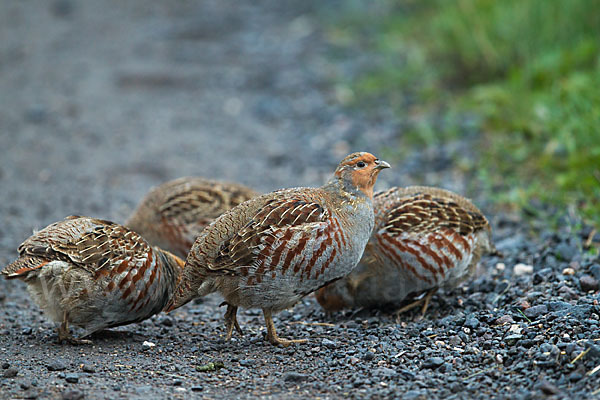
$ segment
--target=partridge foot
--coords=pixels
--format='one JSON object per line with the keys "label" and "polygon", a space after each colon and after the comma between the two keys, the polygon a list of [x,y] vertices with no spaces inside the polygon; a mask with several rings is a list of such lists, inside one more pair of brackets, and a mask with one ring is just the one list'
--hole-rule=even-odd
{"label": "partridge foot", "polygon": [[276,331],[272,318],[272,312],[269,310],[263,309],[264,316],[267,327],[267,339],[271,343],[275,345],[280,345],[284,347],[287,347],[295,343],[305,343],[309,341],[306,339],[285,339],[278,337]]}
{"label": "partridge foot", "polygon": [[228,308],[225,314],[226,327],[227,331],[226,340],[229,341],[232,336],[234,327],[238,333],[242,336],[244,335],[242,329],[241,329],[237,320],[237,311],[238,307],[227,304]]}
{"label": "partridge foot", "polygon": [[92,344],[91,340],[73,338],[68,327],[68,323],[66,317],[67,317],[65,312],[65,318],[61,324],[58,328],[58,343],[60,344],[66,342],[72,345]]}
{"label": "partridge foot", "polygon": [[401,308],[394,313],[396,317],[396,321],[399,322],[400,315],[422,304],[423,306],[421,312],[421,318],[424,317],[432,296],[437,291],[437,287],[433,289],[429,290],[425,296]]}

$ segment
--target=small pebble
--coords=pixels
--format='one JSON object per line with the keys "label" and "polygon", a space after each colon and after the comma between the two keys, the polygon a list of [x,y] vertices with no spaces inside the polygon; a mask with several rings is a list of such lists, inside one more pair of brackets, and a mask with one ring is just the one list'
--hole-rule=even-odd
{"label": "small pebble", "polygon": [[85,363],[87,364],[83,364],[82,369],[83,372],[91,373],[95,373],[96,371],[95,367],[93,365],[89,364]]}
{"label": "small pebble", "polygon": [[600,264],[592,264],[589,269],[589,273],[598,281],[600,281]]}
{"label": "small pebble", "polygon": [[548,313],[548,307],[545,305],[538,305],[529,308],[524,311],[524,314],[529,318],[536,318],[544,314]]}
{"label": "small pebble", "polygon": [[155,347],[156,345],[155,343],[148,341],[144,341],[142,345],[143,350],[149,350]]}
{"label": "small pebble", "polygon": [[70,374],[66,374],[65,377],[66,382],[71,383],[78,383],[79,381],[79,375],[75,373],[68,373]]}
{"label": "small pebble", "polygon": [[498,318],[495,322],[498,325],[510,324],[514,323],[514,318],[513,320],[512,316],[507,314],[508,315],[504,315]]}
{"label": "small pebble", "polygon": [[580,285],[583,292],[595,291],[599,289],[599,282],[593,276],[589,275],[585,275],[581,276],[579,280]]}
{"label": "small pebble", "polygon": [[549,395],[554,395],[560,393],[560,389],[555,385],[547,380],[542,378],[542,379],[538,387],[544,394]]}
{"label": "small pebble", "polygon": [[46,365],[48,370],[51,371],[62,371],[66,369],[67,368],[65,364],[62,361],[58,360],[54,360],[52,361]]}
{"label": "small pebble", "polygon": [[523,338],[523,335],[519,334],[510,334],[512,335],[507,335],[504,339],[505,342],[510,345],[514,345],[517,341]]}
{"label": "small pebble", "polygon": [[464,326],[465,326],[473,330],[474,330],[479,326],[480,322],[477,318],[473,317],[468,317],[470,318],[467,318],[464,324]]}
{"label": "small pebble", "polygon": [[283,375],[283,380],[287,382],[301,382],[307,380],[309,377],[309,375],[301,373],[295,372],[288,372]]}
{"label": "small pebble", "polygon": [[17,376],[18,372],[19,371],[15,368],[9,368],[4,371],[3,376],[5,378],[12,378]]}
{"label": "small pebble", "polygon": [[528,265],[520,263],[514,266],[513,271],[513,272],[515,276],[520,276],[530,274],[532,274],[534,269],[532,265]]}
{"label": "small pebble", "polygon": [[577,298],[577,292],[576,292],[571,288],[565,285],[564,285],[559,288],[558,292],[560,297],[566,300],[572,300]]}
{"label": "small pebble", "polygon": [[440,367],[444,362],[443,358],[439,357],[433,357],[426,359],[422,364],[422,368],[433,369]]}
{"label": "small pebble", "polygon": [[562,274],[566,276],[571,276],[575,274],[575,270],[573,268],[569,267],[568,267],[564,269],[563,268]]}
{"label": "small pebble", "polygon": [[70,390],[72,391],[67,391],[63,393],[62,398],[64,400],[81,400],[85,397],[83,392],[82,391],[74,390]]}

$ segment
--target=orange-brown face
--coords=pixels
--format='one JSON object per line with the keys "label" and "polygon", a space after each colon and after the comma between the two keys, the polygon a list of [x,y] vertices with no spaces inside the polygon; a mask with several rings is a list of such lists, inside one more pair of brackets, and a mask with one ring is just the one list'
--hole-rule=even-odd
{"label": "orange-brown face", "polygon": [[372,154],[364,152],[359,153],[354,153],[348,156],[341,162],[336,170],[335,176],[342,178],[350,178],[353,186],[358,188],[371,198],[373,197],[373,188],[380,170],[391,166],[386,162],[378,159]]}

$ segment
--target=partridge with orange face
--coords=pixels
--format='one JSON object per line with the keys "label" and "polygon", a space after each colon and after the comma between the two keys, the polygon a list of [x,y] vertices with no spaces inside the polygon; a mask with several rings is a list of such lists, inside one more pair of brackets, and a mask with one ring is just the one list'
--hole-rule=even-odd
{"label": "partridge with orange face", "polygon": [[449,191],[437,188],[417,187],[395,188],[376,194],[374,199],[375,217],[375,228],[360,264],[345,278],[319,290],[316,295],[322,307],[330,311],[353,307],[375,307],[390,304],[397,304],[413,293],[428,291],[427,296],[397,311],[403,312],[424,302],[422,313],[424,314],[432,294],[440,287],[450,289],[455,287],[474,274],[478,262],[483,254],[494,251],[491,236],[491,228],[485,216],[467,199]]}
{"label": "partridge with orange face", "polygon": [[152,189],[141,201],[125,224],[129,228],[140,234],[150,243],[185,258],[196,238],[207,225],[224,212],[260,194],[240,184],[222,182],[196,177],[184,177],[167,182]]}
{"label": "partridge with orange face", "polygon": [[34,300],[52,320],[59,324],[58,333],[60,341],[66,340],[74,343],[89,342],[72,338],[67,325],[72,324],[84,329],[83,337],[99,330],[141,321],[161,311],[171,298],[177,278],[184,264],[183,260],[166,251],[151,246],[136,233],[112,222],[85,217],[69,217],[64,220],[50,225],[25,240],[18,248],[19,258],[1,272],[6,278],[24,280]]}
{"label": "partridge with orange face", "polygon": [[348,274],[357,263],[371,234],[374,222],[372,202],[373,188],[380,170],[390,165],[368,153],[355,153],[346,157],[338,166],[332,179],[322,187],[286,189],[260,196],[241,204],[218,218],[202,232],[192,247],[172,301],[168,310],[180,307],[194,298],[220,291],[228,305],[226,316],[227,339],[231,337],[234,327],[241,333],[236,316],[238,307],[262,309],[267,327],[267,339],[274,344],[287,345],[305,340],[288,340],[277,337],[271,314],[292,306],[303,297],[324,285]]}

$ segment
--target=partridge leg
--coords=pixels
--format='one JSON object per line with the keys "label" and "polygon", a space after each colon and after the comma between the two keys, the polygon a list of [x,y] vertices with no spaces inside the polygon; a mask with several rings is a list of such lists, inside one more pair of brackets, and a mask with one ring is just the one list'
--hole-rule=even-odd
{"label": "partridge leg", "polygon": [[395,312],[396,317],[398,321],[401,314],[410,310],[418,306],[423,303],[424,303],[422,308],[421,317],[424,317],[426,311],[430,302],[432,295],[437,291],[437,287],[429,290],[425,296],[401,308]]}
{"label": "partridge leg", "polygon": [[73,338],[70,332],[68,325],[68,315],[65,310],[63,318],[63,321],[58,328],[58,342],[61,343],[64,341],[74,345],[87,344],[93,344],[90,340],[81,339],[77,339]]}
{"label": "partridge leg", "polygon": [[243,337],[243,332],[238,323],[237,318],[237,311],[238,307],[229,304],[225,315],[226,326],[227,332],[226,341],[231,339],[234,327],[239,334]]}
{"label": "partridge leg", "polygon": [[283,347],[287,347],[294,343],[303,343],[307,342],[307,339],[292,339],[294,340],[279,338],[277,335],[275,327],[272,318],[272,314],[271,310],[263,309],[263,312],[267,328],[267,339],[271,343],[275,345],[282,345]]}

